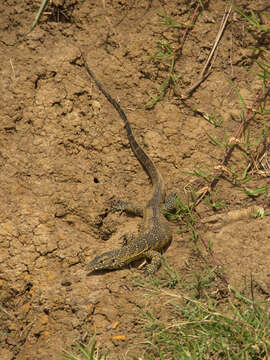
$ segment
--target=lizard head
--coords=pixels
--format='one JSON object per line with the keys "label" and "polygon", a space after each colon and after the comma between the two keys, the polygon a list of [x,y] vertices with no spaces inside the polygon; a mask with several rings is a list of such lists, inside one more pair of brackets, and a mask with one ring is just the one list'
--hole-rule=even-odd
{"label": "lizard head", "polygon": [[118,250],[113,250],[115,251],[106,252],[102,254],[95,257],[87,266],[87,271],[92,272],[102,270],[110,270],[117,269],[122,266],[121,258],[119,255]]}

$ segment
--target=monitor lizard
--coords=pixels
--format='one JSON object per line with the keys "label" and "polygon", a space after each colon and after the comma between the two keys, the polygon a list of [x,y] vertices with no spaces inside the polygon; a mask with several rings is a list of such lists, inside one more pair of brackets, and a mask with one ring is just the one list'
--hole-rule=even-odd
{"label": "monitor lizard", "polygon": [[135,214],[143,217],[143,223],[138,235],[135,239],[132,234],[121,248],[110,251],[97,256],[86,266],[89,273],[95,272],[101,270],[109,270],[118,269],[136,260],[143,258],[151,261],[146,267],[145,272],[149,274],[155,273],[161,265],[161,251],[170,245],[172,238],[172,234],[168,222],[162,213],[162,206],[165,200],[165,188],[162,176],[156,167],[153,162],[137,142],[135,138],[130,124],[125,113],[121,108],[118,102],[108,94],[90,69],[82,53],[81,54],[84,64],[89,75],[94,81],[97,86],[107,99],[115,108],[123,121],[126,132],[132,151],[148,175],[152,183],[153,188],[151,197],[144,208],[139,206],[135,206],[128,202],[119,202],[115,209]]}

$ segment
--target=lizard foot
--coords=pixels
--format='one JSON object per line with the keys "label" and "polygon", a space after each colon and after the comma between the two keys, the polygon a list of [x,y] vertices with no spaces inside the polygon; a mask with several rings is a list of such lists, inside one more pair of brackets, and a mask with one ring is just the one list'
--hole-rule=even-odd
{"label": "lizard foot", "polygon": [[159,268],[161,265],[161,255],[158,251],[150,250],[144,254],[147,259],[151,260],[151,263],[147,265],[146,264],[145,271],[144,269],[145,274],[150,275],[154,274]]}
{"label": "lizard foot", "polygon": [[143,207],[135,205],[129,202],[121,201],[119,201],[113,206],[112,211],[113,212],[120,211],[121,213],[124,212],[128,214],[129,214],[142,217],[143,215]]}
{"label": "lizard foot", "polygon": [[176,202],[178,198],[178,194],[176,192],[172,192],[167,196],[164,204],[163,209],[166,212],[173,212],[176,208]]}

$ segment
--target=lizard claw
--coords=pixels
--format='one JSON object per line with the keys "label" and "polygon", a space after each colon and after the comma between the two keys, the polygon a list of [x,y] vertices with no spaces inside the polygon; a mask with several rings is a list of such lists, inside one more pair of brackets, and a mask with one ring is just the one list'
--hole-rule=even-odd
{"label": "lizard claw", "polygon": [[113,206],[111,210],[113,212],[121,211],[119,212],[122,214],[124,212],[128,204],[129,203],[119,200],[121,201],[117,201]]}

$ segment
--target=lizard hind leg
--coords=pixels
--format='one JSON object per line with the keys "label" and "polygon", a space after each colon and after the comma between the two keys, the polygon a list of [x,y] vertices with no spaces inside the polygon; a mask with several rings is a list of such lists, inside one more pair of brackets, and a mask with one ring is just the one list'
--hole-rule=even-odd
{"label": "lizard hind leg", "polygon": [[161,264],[161,255],[158,251],[150,250],[144,254],[145,257],[151,261],[151,263],[145,266],[145,272],[147,275],[151,275],[153,274],[160,268]]}
{"label": "lizard hind leg", "polygon": [[166,198],[164,203],[163,210],[166,212],[171,212],[175,210],[176,208],[177,203],[176,203],[178,198],[178,194],[175,192],[171,192]]}

